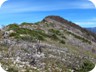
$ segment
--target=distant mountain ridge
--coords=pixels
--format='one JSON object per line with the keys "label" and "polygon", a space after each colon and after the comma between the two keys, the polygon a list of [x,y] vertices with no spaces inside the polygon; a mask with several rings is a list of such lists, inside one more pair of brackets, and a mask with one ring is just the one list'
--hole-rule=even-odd
{"label": "distant mountain ridge", "polygon": [[96,27],[91,28],[93,27],[89,28],[85,28],[88,30],[92,32],[96,33]]}

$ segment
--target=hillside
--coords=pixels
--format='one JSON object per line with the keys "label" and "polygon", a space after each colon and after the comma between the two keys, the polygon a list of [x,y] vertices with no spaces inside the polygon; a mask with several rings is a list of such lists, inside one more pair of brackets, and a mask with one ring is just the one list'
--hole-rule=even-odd
{"label": "hillside", "polygon": [[93,33],[65,19],[59,16],[46,16],[42,21],[35,23],[26,23],[26,22],[19,24],[9,24],[9,25],[2,28],[0,32],[0,62],[2,63],[2,67],[6,70],[10,72],[73,72],[87,72],[94,68],[94,64],[96,63],[96,35]]}

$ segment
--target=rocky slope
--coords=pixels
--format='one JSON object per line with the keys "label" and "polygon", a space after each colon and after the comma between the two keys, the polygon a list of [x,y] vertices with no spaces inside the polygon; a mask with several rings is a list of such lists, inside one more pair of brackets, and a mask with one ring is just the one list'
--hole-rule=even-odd
{"label": "rocky slope", "polygon": [[95,63],[96,63],[96,35],[77,25],[58,16],[46,16],[41,22],[33,23],[25,23],[25,22],[19,25],[17,24],[11,24],[1,29],[0,34],[0,62],[2,63],[2,67],[6,70],[10,72],[73,72],[87,72],[93,68]]}

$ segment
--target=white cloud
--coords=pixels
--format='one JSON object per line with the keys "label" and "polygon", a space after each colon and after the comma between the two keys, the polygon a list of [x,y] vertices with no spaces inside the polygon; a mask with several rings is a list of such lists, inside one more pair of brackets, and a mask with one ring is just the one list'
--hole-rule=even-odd
{"label": "white cloud", "polygon": [[88,21],[90,22],[87,21],[85,22],[75,22],[76,24],[80,24],[80,25],[84,24],[85,25],[89,25],[96,24],[95,22],[92,22]]}
{"label": "white cloud", "polygon": [[74,22],[77,24],[78,24],[83,27],[92,27],[96,26],[96,18],[90,18],[92,19],[88,19],[84,21],[80,21]]}
{"label": "white cloud", "polygon": [[39,3],[41,4],[36,3],[22,2],[18,2],[14,3],[16,2],[12,3],[7,3],[6,1],[6,5],[5,5],[0,9],[0,13],[16,13],[20,12],[33,11],[51,11],[56,10],[69,9],[85,9],[94,8],[94,6],[91,2],[87,1],[83,1],[81,2],[77,1],[73,1],[72,3],[72,1],[70,2],[66,1],[68,2],[62,1],[61,1],[54,3],[54,4],[50,2],[51,3],[45,4],[47,3]]}

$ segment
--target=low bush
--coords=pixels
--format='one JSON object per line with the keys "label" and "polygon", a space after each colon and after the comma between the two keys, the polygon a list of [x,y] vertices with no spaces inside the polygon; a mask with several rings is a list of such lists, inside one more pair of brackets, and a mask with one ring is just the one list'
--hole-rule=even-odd
{"label": "low bush", "polygon": [[20,27],[16,24],[10,24],[9,27],[8,31],[9,30],[16,30]]}
{"label": "low bush", "polygon": [[59,39],[56,34],[54,34],[50,36],[53,40],[58,40]]}
{"label": "low bush", "polygon": [[21,26],[24,25],[32,25],[34,23],[30,23],[24,22],[20,24]]}
{"label": "low bush", "polygon": [[50,32],[57,35],[61,35],[60,31],[58,30],[53,29],[49,29],[49,33]]}
{"label": "low bush", "polygon": [[82,40],[82,42],[83,42],[91,44],[91,41],[88,40],[75,34],[71,32],[67,32],[67,33],[72,35],[76,38],[80,40]]}
{"label": "low bush", "polygon": [[8,70],[6,71],[11,72],[17,72],[19,71],[13,68],[8,68]]}
{"label": "low bush", "polygon": [[76,71],[78,72],[87,72],[92,70],[95,66],[91,61],[87,60],[86,59],[83,63],[83,64],[80,68],[80,69]]}
{"label": "low bush", "polygon": [[[33,30],[22,28],[18,28],[20,29],[17,29],[15,33],[11,33],[9,36],[11,37],[15,37],[16,39],[29,40],[27,41],[33,40],[37,40],[35,39],[41,40],[45,40],[45,36],[46,38],[47,36],[43,31],[39,30]],[[26,36],[20,36],[21,34],[24,35]]]}
{"label": "low bush", "polygon": [[61,40],[60,43],[65,44],[65,41],[63,40]]}

